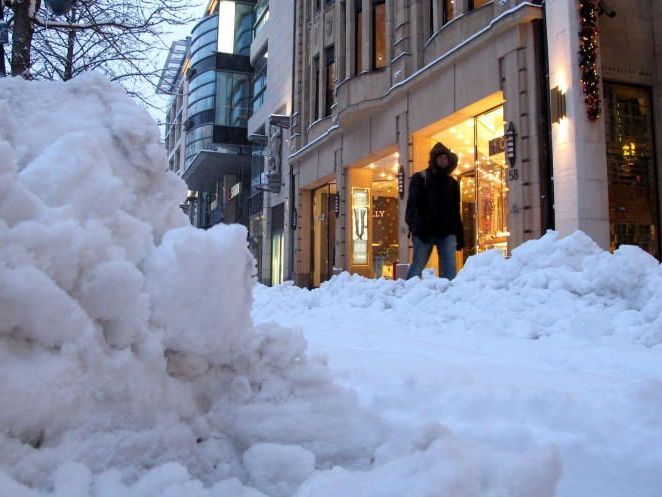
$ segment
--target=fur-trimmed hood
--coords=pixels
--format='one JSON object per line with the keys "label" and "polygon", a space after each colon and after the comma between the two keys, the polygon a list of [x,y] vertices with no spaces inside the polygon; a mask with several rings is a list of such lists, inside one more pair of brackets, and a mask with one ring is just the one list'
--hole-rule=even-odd
{"label": "fur-trimmed hood", "polygon": [[432,148],[430,152],[428,167],[430,167],[435,163],[436,157],[442,154],[446,154],[449,158],[450,162],[450,166],[444,171],[449,175],[457,168],[458,162],[458,156],[454,153],[447,147],[438,141]]}

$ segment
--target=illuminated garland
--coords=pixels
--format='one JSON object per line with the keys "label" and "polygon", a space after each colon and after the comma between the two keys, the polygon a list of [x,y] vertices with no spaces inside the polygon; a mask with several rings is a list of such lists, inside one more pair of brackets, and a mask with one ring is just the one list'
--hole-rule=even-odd
{"label": "illuminated garland", "polygon": [[600,78],[596,65],[599,41],[598,28],[598,8],[595,0],[579,0],[579,11],[581,31],[579,33],[579,66],[581,70],[581,79],[583,92],[589,120],[594,121],[599,118],[601,111]]}

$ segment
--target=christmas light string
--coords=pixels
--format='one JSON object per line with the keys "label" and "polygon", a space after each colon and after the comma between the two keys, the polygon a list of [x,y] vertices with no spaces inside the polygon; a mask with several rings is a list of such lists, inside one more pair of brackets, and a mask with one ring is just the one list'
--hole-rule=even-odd
{"label": "christmas light string", "polygon": [[579,66],[581,70],[581,80],[588,117],[590,121],[595,121],[599,118],[601,111],[600,78],[597,68],[597,56],[599,43],[598,22],[598,18],[599,14],[596,0],[579,0],[579,12],[581,29],[579,33]]}

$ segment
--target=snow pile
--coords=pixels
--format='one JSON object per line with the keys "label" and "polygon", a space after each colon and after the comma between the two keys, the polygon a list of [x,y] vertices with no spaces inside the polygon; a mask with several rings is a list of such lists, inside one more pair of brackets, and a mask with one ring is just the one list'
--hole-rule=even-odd
{"label": "snow pile", "polygon": [[258,296],[266,314],[277,312],[282,316],[299,312],[297,307],[291,305],[289,311],[280,310],[285,302],[296,301],[308,309],[318,308],[323,312],[347,314],[347,308],[381,310],[404,329],[431,326],[443,331],[460,331],[484,336],[488,334],[510,335],[533,339],[562,333],[594,341],[614,335],[651,347],[662,343],[662,267],[656,259],[637,247],[623,246],[612,254],[601,249],[582,231],[561,239],[557,232],[550,232],[541,239],[530,241],[515,249],[511,258],[506,259],[497,251],[486,252],[470,258],[453,283],[425,274],[423,280],[415,279],[408,281],[372,280],[344,273],[323,284],[319,290],[309,291],[285,285],[275,289],[257,288]]}
{"label": "snow pile", "polygon": [[253,260],[247,250],[245,229],[235,226],[219,226],[205,232],[189,227],[178,207],[186,186],[166,168],[156,125],[120,89],[94,74],[63,84],[4,80],[0,85],[0,378],[0,495],[70,497],[222,497],[346,495],[351,487],[361,488],[361,495],[425,497],[438,492],[469,497],[551,497],[561,470],[555,449],[531,444],[518,451],[501,451],[454,435],[440,426],[394,425],[360,406],[357,395],[334,382],[322,357],[308,357],[302,333],[270,322],[254,326],[251,320]]}
{"label": "snow pile", "polygon": [[[662,310],[662,269],[657,261],[636,247],[622,247],[613,254],[601,250],[582,232],[564,238],[553,232],[520,246],[508,260],[495,251],[472,257],[453,282],[431,276],[407,281],[371,280],[343,273],[314,291],[289,286],[255,288],[254,322],[277,321],[280,325],[302,327],[312,352],[324,352],[339,382],[357,391],[362,403],[385,418],[391,432],[399,433],[376,451],[375,465],[366,474],[337,469],[314,477],[302,485],[303,496],[348,495],[352,488],[369,488],[360,495],[412,495],[410,488],[426,496],[426,484],[448,489],[448,495],[473,495],[472,481],[501,489],[493,495],[544,495],[556,474],[551,468],[563,468],[554,494],[558,497],[620,497],[627,495],[658,497],[662,486]],[[419,462],[429,456],[450,472],[429,474]],[[371,493],[377,480],[394,492]],[[430,422],[428,431],[408,431]],[[550,445],[557,449],[546,454],[538,448]],[[480,477],[464,478],[473,468]],[[459,460],[472,462],[461,467],[454,466]],[[540,468],[547,468],[547,485]],[[496,484],[494,474],[505,478]],[[537,477],[522,481],[523,474]]]}

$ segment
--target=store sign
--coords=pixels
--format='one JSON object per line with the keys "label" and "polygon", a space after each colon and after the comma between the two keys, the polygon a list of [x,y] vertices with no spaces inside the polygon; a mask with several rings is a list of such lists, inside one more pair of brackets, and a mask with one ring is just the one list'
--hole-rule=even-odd
{"label": "store sign", "polygon": [[496,138],[489,141],[489,157],[505,152],[506,148],[506,136],[502,136]]}
{"label": "store sign", "polygon": [[236,183],[231,187],[230,192],[230,199],[232,199],[240,195],[241,191],[241,183]]}

